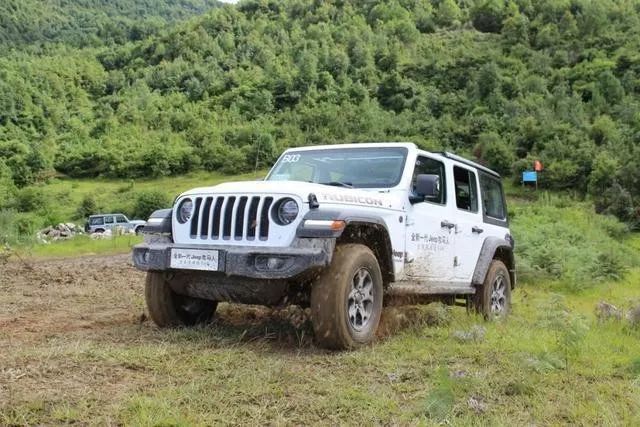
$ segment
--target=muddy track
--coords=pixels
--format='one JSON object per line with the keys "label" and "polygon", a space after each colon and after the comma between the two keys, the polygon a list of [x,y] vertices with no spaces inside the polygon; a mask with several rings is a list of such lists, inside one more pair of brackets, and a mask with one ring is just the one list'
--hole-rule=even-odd
{"label": "muddy track", "polygon": [[[166,345],[184,348],[195,347],[187,332],[159,330],[147,319],[144,297],[144,274],[133,267],[129,255],[117,255],[29,261],[13,261],[0,265],[0,424],[9,422],[13,408],[25,405],[30,408],[37,402],[38,411],[46,412],[60,404],[90,404],[97,408],[106,408],[133,393],[146,390],[150,384],[160,385],[180,379],[154,375],[153,371],[138,363],[122,362],[119,353],[145,348],[152,353]],[[314,346],[308,311],[295,307],[275,310],[254,306],[221,304],[213,324],[198,332],[208,347],[233,348],[242,343],[263,353],[275,352],[283,357],[300,352],[315,353],[324,351]],[[412,324],[410,311],[386,308],[379,331],[384,335]]]}
{"label": "muddy track", "polygon": [[133,268],[128,254],[116,256],[88,257],[39,261],[11,262],[0,267],[0,341],[9,338],[22,340],[39,339],[48,336],[86,329],[92,329],[125,322],[133,322],[134,318],[141,315],[141,307],[133,303],[140,298],[144,275]]}
{"label": "muddy track", "polygon": [[[155,329],[147,319],[143,288],[145,274],[134,268],[129,254],[124,255],[92,256],[60,259],[13,261],[0,266],[0,347],[11,348],[29,342],[35,342],[57,337],[82,339],[86,337],[110,339],[104,335],[116,334],[116,338],[120,338],[114,330],[119,326],[145,324],[147,328]],[[309,313],[293,306],[282,310],[273,310],[262,307],[224,304],[219,308],[216,323],[244,327],[260,327],[266,323],[287,323],[295,329],[306,325],[310,333]],[[412,322],[403,320],[407,313],[405,309],[385,308],[379,335],[386,335],[396,329]]]}

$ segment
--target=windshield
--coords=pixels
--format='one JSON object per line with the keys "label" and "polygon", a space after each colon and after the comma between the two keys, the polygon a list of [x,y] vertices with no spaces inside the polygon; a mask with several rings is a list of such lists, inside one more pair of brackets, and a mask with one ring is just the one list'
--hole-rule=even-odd
{"label": "windshield", "polygon": [[300,181],[347,187],[364,188],[389,188],[398,184],[401,179],[408,150],[404,147],[365,147],[363,148],[343,148],[293,151],[289,151],[281,157],[267,178],[268,181]]}

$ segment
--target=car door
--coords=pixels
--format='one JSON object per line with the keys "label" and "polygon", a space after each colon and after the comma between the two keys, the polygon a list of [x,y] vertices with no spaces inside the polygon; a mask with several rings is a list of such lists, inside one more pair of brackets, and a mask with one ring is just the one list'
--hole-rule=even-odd
{"label": "car door", "polygon": [[104,217],[105,227],[105,229],[109,229],[113,231],[115,227],[115,220],[114,216],[110,215],[108,215]]}
{"label": "car door", "polygon": [[483,216],[480,208],[478,175],[474,170],[458,165],[453,165],[453,189],[455,190],[456,232],[454,255],[454,277],[457,282],[471,283],[472,277],[484,240],[484,233]]}
{"label": "car door", "polygon": [[116,215],[116,222],[117,226],[122,228],[124,230],[129,230],[131,229],[131,225],[128,220],[124,215]]}
{"label": "car door", "polygon": [[440,178],[440,192],[438,198],[412,203],[409,207],[407,213],[407,223],[405,267],[405,274],[407,279],[416,281],[427,286],[443,286],[453,278],[453,249],[454,231],[451,225],[451,209],[447,194],[447,185],[446,170],[444,162],[427,156],[418,156],[414,168],[412,184],[412,192],[415,191],[416,177],[420,174],[437,174]]}

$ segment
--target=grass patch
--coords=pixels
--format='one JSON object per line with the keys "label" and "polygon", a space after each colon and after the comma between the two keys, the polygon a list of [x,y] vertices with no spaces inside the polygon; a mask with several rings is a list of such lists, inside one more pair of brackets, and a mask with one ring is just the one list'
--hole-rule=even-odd
{"label": "grass patch", "polygon": [[638,235],[630,234],[626,225],[611,217],[595,214],[591,203],[542,191],[537,193],[511,191],[513,203],[510,204],[511,228],[516,240],[516,253],[519,278],[525,282],[538,284],[542,283],[556,290],[582,291],[601,283],[621,280],[629,270],[639,265]]}
{"label": "grass patch", "polygon": [[87,179],[53,179],[42,187],[44,191],[51,200],[64,201],[63,205],[58,207],[57,214],[68,220],[74,218],[82,201],[86,196],[90,196],[95,200],[97,208],[103,213],[122,212],[129,212],[134,208],[135,197],[138,193],[152,191],[162,191],[170,201],[183,192],[195,187],[212,186],[225,182],[260,179],[266,175],[265,171],[232,176],[209,172],[200,171],[181,176],[174,176],[148,180]]}
{"label": "grass patch", "polygon": [[72,257],[84,255],[104,255],[124,253],[130,252],[133,245],[137,244],[142,242],[142,236],[132,235],[114,236],[110,239],[93,239],[83,234],[72,239],[53,242],[49,244],[37,244],[30,247],[20,248],[20,252],[28,254],[37,257]]}

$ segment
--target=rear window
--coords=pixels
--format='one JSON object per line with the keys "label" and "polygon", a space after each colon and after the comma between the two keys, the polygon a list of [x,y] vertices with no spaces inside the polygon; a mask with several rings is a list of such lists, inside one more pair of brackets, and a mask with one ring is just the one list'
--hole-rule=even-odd
{"label": "rear window", "polygon": [[503,192],[501,183],[497,180],[481,173],[480,177],[484,214],[489,217],[500,220],[506,219],[506,215]]}
{"label": "rear window", "polygon": [[104,218],[102,217],[91,217],[93,218],[89,218],[89,225],[93,226],[98,225],[103,225],[104,223]]}

